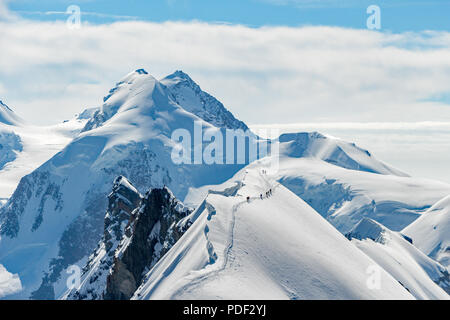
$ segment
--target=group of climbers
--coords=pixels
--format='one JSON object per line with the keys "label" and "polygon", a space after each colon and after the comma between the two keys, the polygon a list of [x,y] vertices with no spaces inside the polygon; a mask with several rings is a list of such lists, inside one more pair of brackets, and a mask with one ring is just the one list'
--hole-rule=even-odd
{"label": "group of climbers", "polygon": [[[272,189],[269,189],[265,194],[265,198],[269,198],[272,194]],[[248,195],[246,199],[249,204],[250,202],[250,198],[251,200],[250,195],[249,197]],[[264,199],[263,194],[260,194],[260,199],[262,200]]]}
{"label": "group of climbers", "polygon": [[[270,189],[265,193],[265,197],[268,198],[272,195],[272,189]],[[249,196],[246,197],[247,203],[250,203],[251,197]],[[261,172],[263,174],[267,174],[267,171],[264,169],[262,169]],[[261,192],[260,197],[261,201],[263,199],[263,195]]]}
{"label": "group of climbers", "polygon": [[[266,198],[270,197],[272,194],[272,189],[268,189],[270,190],[266,192],[265,195]],[[260,194],[260,199],[263,199],[263,194]]]}

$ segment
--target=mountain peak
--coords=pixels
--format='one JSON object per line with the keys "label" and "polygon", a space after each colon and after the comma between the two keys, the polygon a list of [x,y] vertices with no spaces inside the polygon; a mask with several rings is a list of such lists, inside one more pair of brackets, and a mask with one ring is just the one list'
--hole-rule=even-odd
{"label": "mountain peak", "polygon": [[180,70],[178,70],[159,81],[169,90],[173,100],[185,110],[220,128],[249,130],[248,129],[247,125],[235,118],[233,114],[225,108],[223,104],[210,94],[202,90],[200,86],[187,74]]}
{"label": "mountain peak", "polygon": [[0,123],[8,125],[17,125],[23,122],[14,112],[11,108],[0,100]]}
{"label": "mountain peak", "polygon": [[176,70],[175,72],[166,77],[166,79],[172,79],[177,78],[194,82],[190,76],[181,70]]}
{"label": "mountain peak", "polygon": [[131,85],[140,79],[148,79],[153,81],[157,81],[156,80],[152,75],[150,75],[145,69],[141,68],[136,70],[129,73],[117,83],[116,84],[115,88],[111,89],[110,94],[103,99],[105,103],[111,95],[111,93],[114,93],[114,90],[118,87],[125,84]]}
{"label": "mountain peak", "polygon": [[160,81],[168,87],[168,88],[172,88],[176,86],[178,87],[182,86],[191,88],[194,91],[198,93],[202,91],[199,85],[186,73],[181,70],[177,70]]}
{"label": "mountain peak", "polygon": [[136,70],[135,69],[135,73],[140,74],[148,74],[148,73],[145,69],[141,68]]}
{"label": "mountain peak", "polygon": [[6,104],[5,105],[1,99],[0,101],[0,107],[2,107],[9,111],[13,112]]}
{"label": "mountain peak", "polygon": [[[117,115],[127,113],[126,119],[123,119],[124,123],[131,123],[136,124],[136,118],[141,119],[139,115],[150,115],[155,120],[157,109],[166,111],[174,107],[171,103],[165,88],[151,75],[143,69],[137,69],[127,75],[113,87],[103,99],[103,104],[101,108],[93,111],[93,113],[82,132],[88,131],[101,126],[107,121]],[[130,110],[133,114],[129,114]]]}
{"label": "mountain peak", "polygon": [[102,126],[105,122],[112,118],[117,114],[122,114],[128,111],[132,111],[133,116],[128,116],[126,120],[132,119],[132,123],[136,123],[136,113],[150,115],[152,120],[156,120],[158,114],[164,114],[167,110],[179,107],[190,113],[219,128],[249,130],[245,124],[234,117],[232,113],[227,110],[222,103],[209,94],[203,91],[198,84],[193,81],[189,75],[179,69],[163,79],[159,81],[143,69],[137,69],[127,75],[111,89],[103,99],[104,103],[101,109],[95,112],[84,128],[83,132]]}
{"label": "mountain peak", "polygon": [[359,240],[368,239],[374,240],[373,241],[383,243],[383,235],[386,230],[384,226],[370,218],[363,218],[346,236],[349,240],[354,238]]}
{"label": "mountain peak", "polygon": [[372,173],[405,177],[408,175],[378,160],[368,151],[359,147],[354,143],[349,142],[316,132],[301,132],[299,133],[288,133],[280,135],[279,139],[281,152],[289,157],[298,158],[306,157],[317,158],[336,166],[351,170],[364,171]]}
{"label": "mountain peak", "polygon": [[130,190],[134,192],[135,193],[139,193],[137,190],[128,179],[123,176],[120,176],[116,178],[113,185],[113,192],[115,192],[122,189]]}

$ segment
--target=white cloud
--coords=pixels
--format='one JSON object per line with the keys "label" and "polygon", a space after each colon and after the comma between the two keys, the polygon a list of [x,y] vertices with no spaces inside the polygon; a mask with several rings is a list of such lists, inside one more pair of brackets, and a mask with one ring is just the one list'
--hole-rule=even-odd
{"label": "white cloud", "polygon": [[[234,113],[247,122],[284,122],[353,121],[441,121],[450,118],[449,105],[426,99],[450,91],[450,34],[445,32],[390,34],[333,27],[273,27],[251,28],[233,25],[216,25],[196,22],[188,23],[169,22],[160,24],[144,22],[120,22],[104,25],[84,25],[80,30],[69,30],[63,22],[34,22],[23,20],[13,23],[0,23],[0,36],[2,43],[0,54],[0,82],[4,85],[6,93],[5,99],[24,116],[31,115],[41,123],[56,120],[39,112],[39,108],[49,108],[59,105],[58,112],[52,113],[59,121],[70,116],[86,106],[98,105],[108,89],[126,73],[141,66],[156,76],[161,77],[177,69],[185,70],[203,87],[223,101]],[[76,92],[76,87],[89,89]]]}
{"label": "white cloud", "polygon": [[9,21],[17,18],[8,8],[8,2],[10,2],[10,0],[0,0],[0,21]]}
{"label": "white cloud", "polygon": [[251,124],[252,128],[271,129],[282,128],[284,132],[295,132],[299,130],[303,130],[308,131],[324,129],[341,130],[350,130],[354,131],[358,130],[367,131],[424,131],[430,130],[435,131],[442,131],[450,133],[450,121],[446,122],[438,122],[424,121],[422,122],[330,122],[310,123],[312,122],[305,123],[271,124]]}

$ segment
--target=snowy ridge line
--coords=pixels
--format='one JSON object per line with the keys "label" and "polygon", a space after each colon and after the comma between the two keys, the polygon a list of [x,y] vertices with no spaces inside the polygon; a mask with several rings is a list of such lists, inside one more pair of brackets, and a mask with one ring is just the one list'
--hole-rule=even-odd
{"label": "snowy ridge line", "polygon": [[[231,236],[231,240],[229,244],[226,249],[226,252],[224,258],[224,264],[220,271],[218,269],[217,273],[224,270],[228,264],[229,259],[229,255],[233,247],[234,241],[234,235],[236,218],[236,214],[239,208],[240,208],[245,204],[250,203],[246,200],[241,202],[234,205],[232,209],[232,223],[231,221],[232,226],[230,236]],[[268,180],[261,174],[261,171],[259,171],[259,174],[269,187],[270,190],[271,188],[274,192],[280,185],[281,184],[277,183],[272,187],[272,186]],[[253,200],[260,200],[259,196],[254,196],[256,197],[250,197],[250,202],[253,198]],[[244,181],[247,174],[248,173],[246,173],[242,181]]]}
{"label": "snowy ridge line", "polygon": [[[210,276],[217,276],[221,272],[225,270],[228,265],[230,254],[234,244],[234,238],[236,219],[236,214],[239,209],[244,205],[249,203],[253,200],[261,200],[259,195],[255,195],[257,196],[249,197],[250,202],[244,200],[240,202],[233,205],[232,210],[229,232],[229,239],[228,244],[224,250],[223,257],[224,261],[220,267],[203,274],[196,279],[185,285],[172,294],[171,299],[172,299],[188,289],[190,287],[194,287],[200,285],[204,281],[210,279]],[[262,173],[259,170],[259,174],[269,188],[274,192],[281,184],[277,182],[276,184],[272,186]],[[239,181],[237,186],[240,187],[236,191],[236,195],[233,196],[243,197],[243,195],[237,194],[240,188],[246,184],[244,182],[248,172],[247,170],[244,176],[241,181]],[[213,210],[215,215],[215,209],[210,203],[206,203],[206,206],[210,214],[210,209]],[[223,192],[214,191],[210,194],[221,194],[224,196],[228,197],[225,191]],[[209,215],[208,220],[211,220]],[[208,233],[205,233],[206,238]],[[210,242],[207,238],[207,242],[210,243]]]}
{"label": "snowy ridge line", "polygon": [[[230,250],[233,246],[234,240],[234,233],[236,216],[236,212],[239,207],[248,201],[245,200],[233,206],[231,219],[230,224],[230,231],[228,244],[225,249],[223,254],[224,260],[223,264],[218,268],[206,273],[202,275],[196,279],[185,285],[172,294],[171,298],[172,298],[185,291],[189,287],[199,285],[203,281],[209,278],[213,274],[217,274],[221,271],[225,269],[228,263],[228,258]],[[208,219],[209,221],[212,216],[210,209],[215,211],[215,208],[209,203],[205,203],[209,214]],[[239,189],[235,191],[237,192],[244,184],[245,176],[242,180],[238,182]],[[209,244],[211,243],[208,238],[207,233],[204,234],[207,238],[207,243]],[[220,192],[214,191],[211,194],[220,194]],[[221,196],[227,196],[224,192]],[[206,230],[208,229],[208,225],[206,225]],[[239,196],[238,194],[233,196]],[[210,193],[208,190],[208,195]]]}

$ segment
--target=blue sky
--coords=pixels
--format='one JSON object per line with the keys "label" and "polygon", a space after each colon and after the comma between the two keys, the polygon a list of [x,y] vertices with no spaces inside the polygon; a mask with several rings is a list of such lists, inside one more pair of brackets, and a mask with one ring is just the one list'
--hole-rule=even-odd
{"label": "blue sky", "polygon": [[141,20],[157,22],[161,22],[170,20],[185,21],[197,20],[209,22],[224,22],[236,24],[242,24],[253,27],[265,25],[282,25],[291,26],[318,25],[337,26],[355,28],[365,28],[367,16],[366,9],[369,5],[375,4],[381,8],[382,16],[382,29],[393,32],[432,30],[450,30],[450,0],[444,0],[335,0],[162,0],[137,0],[123,1],[115,0],[77,1],[55,0],[16,0],[9,3],[9,9],[28,19],[45,20],[65,19],[64,15],[56,12],[64,12],[68,6],[74,4],[80,6],[81,10],[87,13],[82,20],[97,23],[111,22],[131,17]]}

